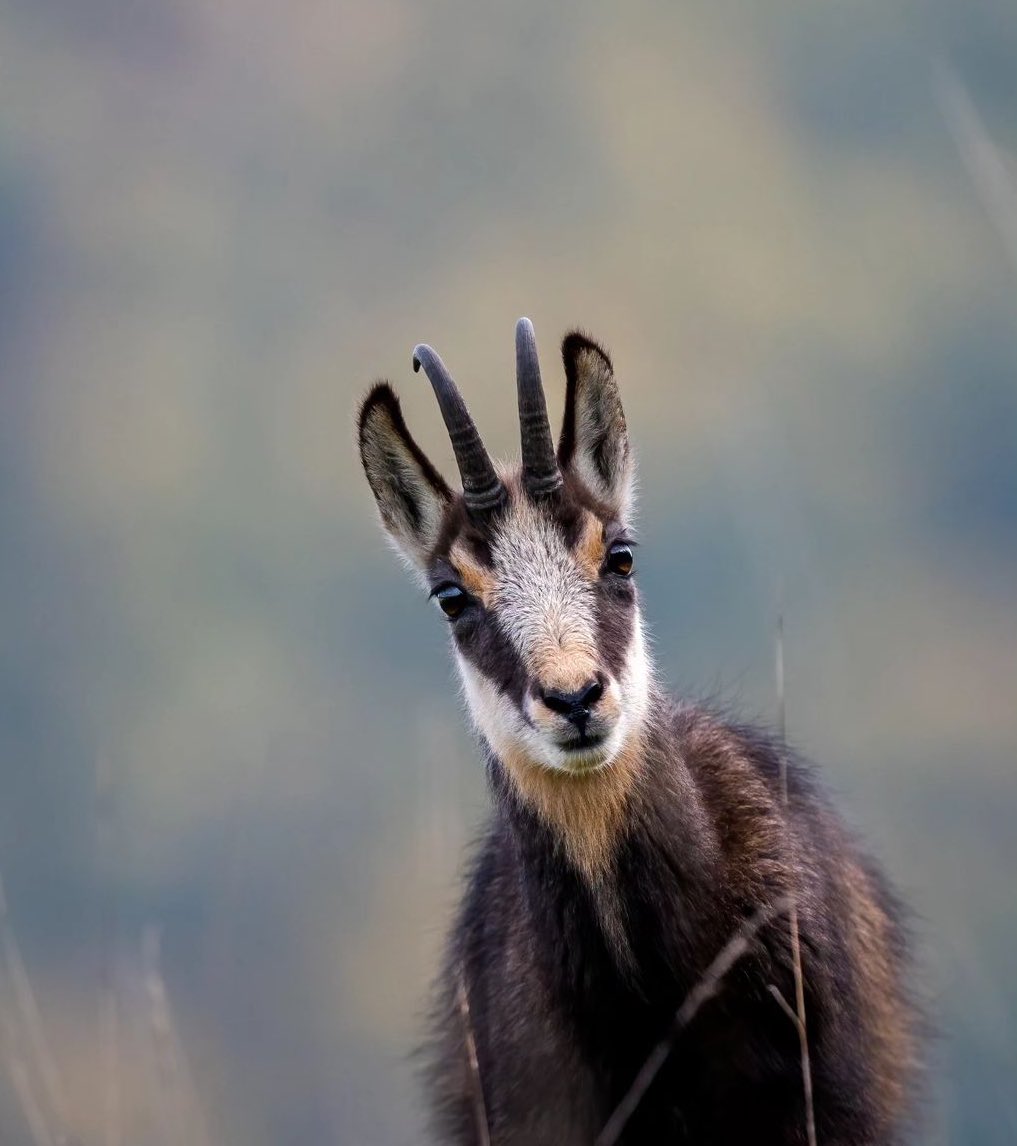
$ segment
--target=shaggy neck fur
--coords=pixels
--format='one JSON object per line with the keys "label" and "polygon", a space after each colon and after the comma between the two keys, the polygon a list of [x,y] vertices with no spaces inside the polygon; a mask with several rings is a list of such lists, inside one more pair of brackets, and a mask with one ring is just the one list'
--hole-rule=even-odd
{"label": "shaggy neck fur", "polygon": [[604,875],[611,867],[616,844],[622,831],[633,790],[640,780],[645,766],[643,736],[641,731],[633,735],[610,764],[587,772],[573,773],[547,768],[515,753],[509,753],[495,765],[503,769],[514,794],[550,831],[572,865],[592,881]]}

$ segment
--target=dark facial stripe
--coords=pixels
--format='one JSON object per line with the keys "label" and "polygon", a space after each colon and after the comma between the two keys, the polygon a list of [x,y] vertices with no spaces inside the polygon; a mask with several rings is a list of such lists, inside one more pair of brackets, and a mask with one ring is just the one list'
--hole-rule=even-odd
{"label": "dark facial stripe", "polygon": [[596,601],[596,615],[598,647],[604,664],[615,677],[619,677],[624,668],[627,654],[633,637],[635,617],[635,588],[630,581],[608,576],[599,583]]}
{"label": "dark facial stripe", "polygon": [[462,656],[497,688],[517,705],[521,706],[527,687],[528,679],[523,663],[511,642],[498,623],[496,617],[479,606],[474,606],[455,626],[453,631],[455,642]]}
{"label": "dark facial stripe", "polygon": [[486,528],[480,527],[470,519],[460,495],[456,495],[446,510],[441,527],[432,555],[432,560],[437,560],[447,556],[450,550],[457,540],[463,544],[480,565],[489,568],[493,565],[489,539],[489,529],[499,518],[497,511],[492,513],[486,523]]}

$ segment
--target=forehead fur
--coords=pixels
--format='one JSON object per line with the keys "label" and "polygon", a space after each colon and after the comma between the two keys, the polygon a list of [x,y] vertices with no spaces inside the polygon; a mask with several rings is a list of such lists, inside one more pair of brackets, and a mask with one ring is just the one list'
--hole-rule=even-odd
{"label": "forehead fur", "polygon": [[594,605],[590,578],[580,566],[573,545],[578,543],[591,516],[582,509],[567,536],[558,519],[543,506],[522,497],[513,500],[491,544],[496,576],[491,606],[531,671],[543,675],[550,663],[576,659],[579,679],[571,683],[576,688],[593,675],[590,666],[596,660]]}
{"label": "forehead fur", "polygon": [[514,544],[529,552],[541,542],[557,547],[562,542],[588,568],[595,561],[598,569],[604,552],[603,542],[607,534],[622,527],[611,507],[600,501],[574,477],[566,475],[563,490],[556,497],[534,502],[524,491],[518,467],[499,467],[500,475],[509,493],[508,505],[503,511],[479,525],[469,517],[460,497],[454,496],[446,508],[442,525],[432,555],[432,565],[436,571],[446,562],[451,563],[460,575],[474,581],[479,587],[489,582],[492,572],[514,552]]}
{"label": "forehead fur", "polygon": [[[503,510],[480,527],[461,517],[458,532],[448,531],[447,549],[434,560],[434,577],[455,576],[482,602],[528,678],[544,687],[573,691],[588,683],[601,671],[602,605],[598,604],[596,587],[605,552],[609,526],[583,499],[566,495],[536,500],[527,495],[515,474],[504,474],[509,497]],[[471,655],[461,644],[460,652]]]}

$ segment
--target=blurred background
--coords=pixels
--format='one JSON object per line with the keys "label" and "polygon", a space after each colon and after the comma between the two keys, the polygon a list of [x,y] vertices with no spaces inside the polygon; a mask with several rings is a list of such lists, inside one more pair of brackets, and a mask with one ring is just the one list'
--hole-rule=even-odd
{"label": "blurred background", "polygon": [[1017,10],[1011,0],[864,0],[850,5],[734,0],[490,5],[451,0],[0,0],[0,872],[0,1138],[6,1146],[180,1144],[407,1146],[422,1139],[411,1050],[468,842],[485,812],[484,780],[460,711],[440,619],[386,550],[351,442],[354,403],[376,376],[394,381],[418,440],[453,475],[449,446],[427,386],[409,370],[413,343],[432,341],[457,375],[492,450],[516,453],[512,329],[521,313],[535,320],[555,423],[563,400],[556,344],[567,327],[584,325],[613,351],[639,456],[642,488],[640,581],[662,671],[675,688],[772,721],[775,613],[785,610],[789,736],[820,762],[842,805],[914,905],[924,982],[938,1030],[927,1142],[1001,1145],[1017,1140],[1017,127]]}

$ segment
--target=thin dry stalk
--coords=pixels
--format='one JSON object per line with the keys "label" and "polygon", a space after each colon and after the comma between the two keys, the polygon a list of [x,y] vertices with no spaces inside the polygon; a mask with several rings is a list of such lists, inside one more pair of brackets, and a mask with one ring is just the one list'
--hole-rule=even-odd
{"label": "thin dry stalk", "polygon": [[1017,269],[1017,181],[1008,165],[1007,156],[989,135],[973,101],[960,79],[944,64],[938,64],[936,90],[941,109],[962,160],[989,218],[996,229],[1013,264]]}
{"label": "thin dry stalk", "polygon": [[144,929],[142,937],[142,969],[143,985],[149,1011],[149,1026],[155,1053],[158,1077],[157,1090],[161,1100],[164,1141],[170,1143],[176,1140],[179,1127],[179,1075],[172,1045],[167,997],[160,967],[161,936],[158,926],[150,925]]}
{"label": "thin dry stalk", "polygon": [[23,1059],[11,1053],[8,1058],[12,1079],[34,1146],[58,1146],[50,1133],[45,1117],[32,1089],[30,1074]]}
{"label": "thin dry stalk", "polygon": [[33,1069],[41,1084],[41,1101],[38,1105],[46,1125],[55,1127],[49,1137],[59,1146],[71,1141],[59,1073],[47,1043],[35,995],[10,922],[2,876],[0,876],[0,944],[8,977],[14,994],[18,1018],[25,1034],[27,1056],[17,1055],[12,1062],[12,1069],[24,1070],[26,1079],[30,1081]]}
{"label": "thin dry stalk", "polygon": [[168,1143],[185,1141],[188,1146],[206,1146],[209,1140],[206,1126],[187,1067],[182,1046],[176,1032],[167,991],[161,970],[161,939],[159,926],[151,925],[145,928],[142,938],[142,971],[144,988],[149,1008],[149,1022],[156,1055],[165,1139]]}
{"label": "thin dry stalk", "polygon": [[[817,1146],[810,1055],[808,1043],[798,915],[796,900],[792,895],[788,915],[795,990],[795,1025],[799,1038],[806,1120],[807,1146]],[[783,750],[786,743],[786,721],[784,655],[784,635],[783,614],[779,612],[777,620],[776,649],[776,677],[779,733]],[[789,805],[786,751],[782,750],[780,757],[780,780],[782,799],[786,809]],[[787,1007],[786,1002],[778,991],[779,1000]],[[790,827],[788,827],[788,844],[790,849]]]}
{"label": "thin dry stalk", "polygon": [[466,987],[464,970],[460,966],[457,978],[456,1000],[462,1022],[472,1088],[474,1115],[477,1133],[478,1146],[490,1146],[490,1133],[475,1041],[471,1020],[469,1001]]}
{"label": "thin dry stalk", "polygon": [[119,1069],[119,1010],[112,970],[110,967],[104,974],[111,976],[104,982],[101,1021],[101,1039],[103,1059],[104,1087],[103,1102],[106,1146],[122,1146],[120,1074]]}
{"label": "thin dry stalk", "polygon": [[[109,887],[101,888],[103,944],[100,995],[100,1049],[103,1065],[103,1111],[105,1146],[122,1146],[122,1098],[120,1086],[120,1021],[116,971],[117,955],[117,915],[113,879],[108,879]],[[109,757],[102,754],[96,762],[96,815],[100,878],[114,870],[115,828],[112,769]]]}
{"label": "thin dry stalk", "polygon": [[626,1125],[668,1057],[679,1034],[692,1020],[702,1006],[717,993],[727,973],[749,950],[755,937],[770,922],[789,909],[790,899],[783,898],[762,907],[749,917],[728,941],[681,1004],[667,1033],[650,1053],[629,1089],[595,1140],[594,1146],[614,1146]]}
{"label": "thin dry stalk", "polygon": [[774,998],[790,1021],[799,1031],[801,1027],[799,1018],[796,1012],[789,1004],[776,984],[768,984],[768,990]]}
{"label": "thin dry stalk", "polygon": [[20,1040],[16,1018],[10,1022],[4,1012],[0,1010],[0,1041],[17,1098],[34,1146],[56,1146],[50,1131],[45,1114],[40,1105],[33,1089],[31,1075],[27,1068],[20,1046]]}

